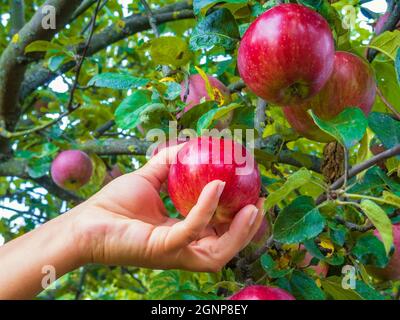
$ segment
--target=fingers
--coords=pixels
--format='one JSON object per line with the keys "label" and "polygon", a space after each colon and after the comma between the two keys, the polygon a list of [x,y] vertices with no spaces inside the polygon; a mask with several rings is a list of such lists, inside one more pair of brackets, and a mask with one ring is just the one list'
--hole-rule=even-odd
{"label": "fingers", "polygon": [[263,205],[265,200],[260,198],[256,205],[257,206],[249,205],[244,208],[236,215],[227,232],[220,237],[215,245],[215,252],[220,253],[219,259],[227,262],[236,254],[246,246],[251,240],[260,226],[264,215]]}
{"label": "fingers", "polygon": [[173,250],[185,247],[192,242],[198,239],[210,222],[215,212],[218,205],[219,199],[226,183],[219,180],[215,180],[207,184],[202,191],[198,199],[197,203],[192,209],[184,220],[175,224],[170,230],[165,245],[168,250]]}
{"label": "fingers", "polygon": [[177,145],[162,149],[158,154],[154,156],[140,169],[134,172],[133,174],[137,174],[142,176],[152,183],[154,187],[158,190],[160,190],[161,186],[167,179],[170,167],[171,164],[176,163],[177,158],[177,154],[181,148],[186,144],[184,143]]}
{"label": "fingers", "polygon": [[264,204],[264,199],[260,198],[256,205],[248,205],[238,212],[230,226],[228,231],[220,237],[211,237],[203,239],[194,245],[188,248],[183,256],[183,264],[185,269],[196,271],[203,271],[214,272],[218,271],[224,266],[241,250],[251,241],[261,224],[264,214],[263,206]]}

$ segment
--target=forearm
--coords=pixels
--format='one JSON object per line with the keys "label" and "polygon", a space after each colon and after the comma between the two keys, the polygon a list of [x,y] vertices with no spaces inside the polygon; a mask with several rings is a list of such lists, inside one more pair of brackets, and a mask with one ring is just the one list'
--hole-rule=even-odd
{"label": "forearm", "polygon": [[44,289],[42,281],[49,269],[53,269],[57,278],[78,267],[83,263],[74,239],[72,212],[63,215],[45,224],[21,237],[14,240],[0,247],[0,299],[30,299],[34,297]]}

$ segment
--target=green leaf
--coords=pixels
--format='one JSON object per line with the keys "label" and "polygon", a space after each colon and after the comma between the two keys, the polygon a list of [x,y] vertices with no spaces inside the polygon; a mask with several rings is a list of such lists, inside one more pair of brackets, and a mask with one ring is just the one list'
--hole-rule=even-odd
{"label": "green leaf", "polygon": [[51,158],[49,157],[42,157],[40,158],[31,158],[28,162],[28,173],[31,178],[39,178],[44,176],[49,172],[51,164]]}
{"label": "green leaf", "polygon": [[298,0],[299,3],[316,10],[318,10],[324,2],[324,0]]}
{"label": "green leaf", "polygon": [[368,124],[367,119],[361,109],[357,108],[347,108],[333,119],[326,121],[319,118],[310,110],[310,114],[318,127],[325,132],[333,137],[348,149],[355,145],[362,139],[366,131]]}
{"label": "green leaf", "polygon": [[314,257],[322,261],[324,261],[331,265],[339,265],[343,264],[344,260],[344,257],[339,255],[335,254],[329,257],[325,257],[319,249],[317,245],[314,240],[315,239],[308,239],[310,240],[304,241],[304,245],[308,252]]}
{"label": "green leaf", "polygon": [[292,272],[292,269],[281,269],[281,270],[277,268],[277,263],[273,260],[271,256],[267,254],[263,254],[260,259],[261,265],[262,266],[264,270],[270,278],[280,278]]}
{"label": "green leaf", "polygon": [[206,14],[207,11],[214,5],[222,2],[232,4],[247,4],[248,0],[222,0],[224,1],[218,0],[194,0],[193,3],[193,8],[195,15]]}
{"label": "green leaf", "polygon": [[190,48],[194,50],[210,48],[218,44],[228,50],[233,50],[240,37],[238,26],[234,17],[228,9],[220,9],[207,16],[198,23],[191,34],[190,43]]}
{"label": "green leaf", "polygon": [[217,108],[217,103],[214,101],[205,101],[205,102],[198,105],[194,106],[189,110],[183,114],[183,115],[179,120],[179,124],[186,128],[196,128],[197,123],[200,118],[206,113],[211,110]]}
{"label": "green leaf", "polygon": [[398,208],[400,208],[400,197],[388,191],[383,191],[383,198],[386,203],[390,205],[394,206]]}
{"label": "green leaf", "polygon": [[49,58],[48,64],[48,68],[53,72],[57,71],[61,65],[63,65],[66,60],[69,59],[69,58],[64,55],[57,55]]}
{"label": "green leaf", "polygon": [[315,281],[309,276],[303,272],[296,270],[295,269],[289,279],[290,286],[290,290],[297,299],[302,300],[325,300],[325,295],[323,291],[317,286]]}
{"label": "green leaf", "polygon": [[181,90],[181,85],[175,82],[164,82],[165,85],[167,85],[167,88],[164,93],[163,96],[166,100],[174,100],[180,96]]}
{"label": "green leaf", "polygon": [[374,288],[359,280],[356,280],[356,286],[355,290],[363,299],[368,300],[385,300],[384,296],[383,296]]}
{"label": "green leaf", "polygon": [[385,212],[381,208],[381,207],[374,202],[367,199],[362,200],[360,205],[362,210],[376,228],[381,236],[387,255],[389,253],[393,244],[393,230],[391,221]]}
{"label": "green leaf", "polygon": [[210,110],[204,114],[200,117],[197,123],[197,132],[200,136],[202,134],[202,130],[210,128],[214,121],[222,118],[227,115],[232,111],[242,106],[242,105],[235,103],[233,103],[227,106],[215,108]]}
{"label": "green leaf", "polygon": [[398,47],[396,56],[395,61],[395,68],[398,82],[400,85],[400,47],[399,49]]}
{"label": "green leaf", "polygon": [[392,31],[387,31],[383,33],[372,39],[369,45],[370,48],[375,49],[383,53],[388,56],[393,60],[397,59],[396,58],[396,52],[400,46],[400,32],[399,30],[396,30]]}
{"label": "green leaf", "polygon": [[365,234],[358,238],[356,244],[352,249],[351,253],[362,263],[366,265],[373,265],[380,268],[384,268],[389,261],[383,244],[378,238],[371,234]]}
{"label": "green leaf", "polygon": [[157,38],[151,41],[150,52],[151,57],[154,62],[161,65],[170,65],[175,67],[179,67],[187,64],[190,60],[192,55],[190,51],[186,42],[181,38],[173,36],[166,36],[164,37]]}
{"label": "green leaf", "polygon": [[102,73],[95,76],[88,82],[88,86],[92,86],[108,88],[113,89],[126,89],[142,87],[148,84],[150,80],[142,78],[138,78],[127,74],[111,73]]}
{"label": "green leaf", "polygon": [[278,216],[274,225],[273,231],[274,239],[284,243],[298,243],[316,236],[321,233],[325,225],[325,220],[316,207],[312,198],[305,196],[300,196],[294,200],[291,204],[282,210]]}
{"label": "green leaf", "polygon": [[151,92],[144,90],[140,90],[133,92],[133,94],[124,99],[121,103],[117,108],[115,112],[115,120],[118,126],[122,129],[128,129],[136,127],[140,122],[140,115],[141,113],[151,101]]}
{"label": "green leaf", "polygon": [[337,276],[333,276],[325,279],[320,279],[322,287],[326,293],[330,295],[334,300],[364,300],[360,294],[359,294],[355,291],[351,289],[344,289],[342,285],[342,278],[341,278]]}
{"label": "green leaf", "polygon": [[46,52],[50,50],[54,51],[55,52],[64,52],[65,48],[60,45],[47,41],[42,40],[38,40],[31,43],[25,47],[25,53],[36,52]]}
{"label": "green leaf", "polygon": [[383,144],[387,149],[389,149],[399,144],[400,144],[400,122],[393,119],[390,115],[383,113],[374,112],[369,115],[368,120],[371,130],[373,130],[377,137]]}
{"label": "green leaf", "polygon": [[301,168],[301,169],[291,175],[287,180],[284,185],[277,190],[273,192],[271,192],[265,202],[265,206],[266,210],[268,210],[278,203],[283,200],[294,190],[306,184],[311,181],[312,175],[310,171],[305,168]]}

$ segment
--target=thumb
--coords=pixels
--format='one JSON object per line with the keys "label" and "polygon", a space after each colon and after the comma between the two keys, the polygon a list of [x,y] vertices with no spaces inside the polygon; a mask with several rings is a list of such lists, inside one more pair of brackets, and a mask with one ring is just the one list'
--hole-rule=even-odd
{"label": "thumb", "polygon": [[206,185],[203,189],[195,206],[191,210],[186,218],[172,226],[166,238],[166,247],[170,250],[175,250],[186,246],[198,239],[200,235],[210,222],[217,208],[219,200],[225,186],[225,182],[218,180],[214,180]]}

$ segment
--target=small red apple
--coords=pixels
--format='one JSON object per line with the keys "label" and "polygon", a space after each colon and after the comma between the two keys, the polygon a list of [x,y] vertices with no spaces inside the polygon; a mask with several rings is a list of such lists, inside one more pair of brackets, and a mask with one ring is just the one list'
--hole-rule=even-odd
{"label": "small red apple", "polygon": [[51,175],[54,182],[60,187],[64,189],[71,190],[77,190],[84,185],[89,182],[92,175],[93,169],[92,161],[87,154],[79,150],[68,150],[60,153],[58,155],[53,161],[51,167]]}
{"label": "small red apple", "polygon": [[[329,265],[325,262],[324,261],[320,261],[317,265],[310,265],[311,261],[312,261],[313,257],[307,250],[304,257],[304,258],[301,262],[297,264],[298,267],[303,268],[309,268],[314,270],[318,276],[325,278],[326,277],[329,270]],[[305,250],[305,246],[301,245],[299,250]]]}
{"label": "small red apple", "polygon": [[201,137],[192,139],[184,145],[177,155],[177,162],[171,165],[168,180],[168,192],[174,205],[183,216],[186,216],[196,203],[201,192],[206,184],[214,180],[220,180],[226,183],[217,208],[212,221],[215,224],[228,223],[232,221],[235,214],[241,209],[247,205],[256,203],[259,197],[261,185],[259,170],[252,154],[242,145],[229,139],[223,139],[212,137]]}
{"label": "small red apple", "polygon": [[288,121],[295,130],[303,136],[312,140],[323,142],[329,142],[335,139],[320,130],[306,110],[311,109],[320,118],[326,120],[333,118],[343,111],[347,107],[358,107],[367,115],[371,110],[375,99],[376,85],[372,69],[366,61],[359,57],[351,53],[338,51],[335,55],[334,69],[329,80],[320,92],[314,97],[300,105],[284,107],[283,110]]}
{"label": "small red apple", "polygon": [[283,4],[274,7],[261,15],[252,23],[245,33],[240,43],[238,54],[238,67],[240,75],[247,86],[258,96],[272,103],[280,105],[291,105],[299,103],[319,92],[328,79],[333,69],[334,53],[334,43],[332,33],[326,20],[316,12],[304,6],[296,4]]}
{"label": "small red apple", "polygon": [[296,300],[291,294],[284,290],[280,288],[276,287],[271,287],[259,285],[252,285],[254,286],[249,286],[241,290],[230,297],[229,300]]}
{"label": "small red apple", "polygon": [[[207,101],[212,99],[207,91],[206,84],[204,80],[200,74],[190,75],[189,79],[188,94],[185,101],[184,101],[186,89],[185,82],[181,82],[181,100],[187,104],[183,111],[186,112],[191,109],[195,106],[201,103],[202,100]],[[215,93],[216,100],[219,104],[222,100],[226,104],[231,101],[230,90],[221,82],[216,78],[211,76],[207,76],[209,82]],[[228,114],[217,121],[216,126],[217,129],[221,130],[228,127],[231,121],[233,116],[232,112],[228,113]],[[182,115],[178,115],[178,119],[179,117]]]}
{"label": "small red apple", "polygon": [[[369,271],[376,277],[380,279],[387,280],[400,280],[400,224],[393,225],[394,246],[395,250],[390,260],[388,265],[384,268],[369,268]],[[381,239],[379,232],[375,229],[374,235]]]}

